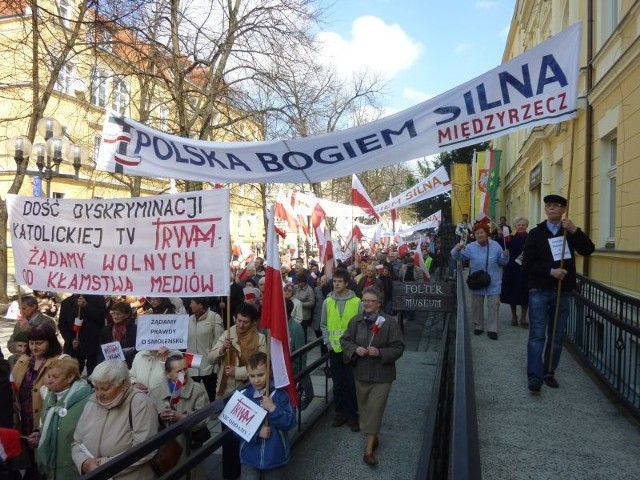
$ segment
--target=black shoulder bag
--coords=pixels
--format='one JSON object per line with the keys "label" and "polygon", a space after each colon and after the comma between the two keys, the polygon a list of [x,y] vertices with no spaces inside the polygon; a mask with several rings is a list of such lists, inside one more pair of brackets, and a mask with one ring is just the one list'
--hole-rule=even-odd
{"label": "black shoulder bag", "polygon": [[487,287],[490,285],[491,279],[490,275],[487,273],[488,267],[489,252],[490,246],[490,242],[488,242],[487,247],[487,253],[486,257],[485,270],[478,270],[473,272],[469,274],[467,280],[466,280],[468,288],[471,290],[479,290]]}

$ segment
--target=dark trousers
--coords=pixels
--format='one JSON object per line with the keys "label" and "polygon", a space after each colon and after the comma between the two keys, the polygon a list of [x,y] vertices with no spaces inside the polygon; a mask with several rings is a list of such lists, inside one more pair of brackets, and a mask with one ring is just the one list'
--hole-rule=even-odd
{"label": "dark trousers", "polygon": [[71,355],[71,356],[77,359],[79,364],[79,369],[81,373],[82,373],[86,365],[87,372],[87,376],[91,375],[97,364],[97,354],[92,355],[81,356],[77,356]]}
{"label": "dark trousers", "polygon": [[210,402],[214,401],[216,396],[217,378],[217,374],[213,373],[205,376],[195,376],[190,378],[197,382],[202,384],[207,392]]}
{"label": "dark trousers", "polygon": [[330,349],[330,355],[329,359],[333,386],[333,392],[336,414],[341,415],[349,419],[358,419],[358,410],[355,389],[355,384],[351,366],[344,363],[342,352],[338,353]]}
{"label": "dark trousers", "polygon": [[[236,479],[240,477],[241,469],[239,450],[240,450],[240,438],[230,431],[227,435],[222,447],[222,469],[223,479],[228,480]],[[222,425],[222,430],[224,431],[229,429],[224,425]]]}

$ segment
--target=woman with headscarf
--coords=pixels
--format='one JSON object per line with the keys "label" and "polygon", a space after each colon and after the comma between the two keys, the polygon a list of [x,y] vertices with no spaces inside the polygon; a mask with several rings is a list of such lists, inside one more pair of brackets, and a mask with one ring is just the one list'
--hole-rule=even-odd
{"label": "woman with headscarf", "polygon": [[53,360],[47,371],[45,383],[48,389],[48,393],[44,401],[44,407],[41,419],[40,438],[37,451],[36,458],[39,471],[51,480],[75,480],[78,476],[78,472],[72,459],[69,447],[72,442],[75,430],[86,403],[94,390],[84,380],[80,379],[79,360],[69,357]]}
{"label": "woman with headscarf", "polygon": [[[129,381],[129,373],[125,363],[119,360],[108,360],[99,364],[91,375],[90,379],[95,388],[95,392],[89,399],[79,419],[71,448],[72,458],[80,474],[89,473],[113,458],[145,441],[158,432],[158,420],[155,408],[148,396],[132,386]],[[154,454],[150,453],[114,475],[113,479],[132,480],[153,480],[155,475],[149,463]]]}
{"label": "woman with headscarf", "polygon": [[[102,345],[116,341],[119,342],[123,351],[128,368],[131,368],[133,360],[136,354],[136,348],[135,350],[137,329],[131,305],[124,301],[119,301],[111,305],[110,312],[114,324],[105,326],[102,330],[100,337],[100,344]],[[104,356],[102,350],[98,353],[98,362],[104,361]]]}

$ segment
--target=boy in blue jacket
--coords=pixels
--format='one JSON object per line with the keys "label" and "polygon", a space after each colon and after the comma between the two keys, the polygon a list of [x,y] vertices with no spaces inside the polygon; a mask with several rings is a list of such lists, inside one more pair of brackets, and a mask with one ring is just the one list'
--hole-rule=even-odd
{"label": "boy in blue jacket", "polygon": [[242,441],[240,448],[241,480],[270,480],[282,478],[283,468],[288,462],[290,457],[290,443],[288,431],[294,427],[296,422],[295,412],[291,405],[287,392],[281,389],[276,389],[270,384],[271,395],[266,396],[267,368],[267,355],[263,352],[256,352],[249,357],[247,364],[247,369],[251,385],[242,392],[245,397],[260,405],[268,412],[264,423],[249,442]]}

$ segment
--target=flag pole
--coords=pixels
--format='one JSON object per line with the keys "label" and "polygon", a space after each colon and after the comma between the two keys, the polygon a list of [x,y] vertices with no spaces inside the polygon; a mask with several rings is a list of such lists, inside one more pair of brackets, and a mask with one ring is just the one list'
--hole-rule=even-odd
{"label": "flag pole", "polygon": [[[556,300],[550,344],[550,349],[548,367],[553,369],[554,346],[557,333],[559,310],[561,301],[562,287],[562,279],[558,279],[557,288]],[[565,218],[568,218],[569,204],[573,171],[572,167],[574,154],[575,134],[574,120],[571,123],[571,142],[569,164],[569,174],[567,190],[567,208],[565,212]],[[560,262],[560,269],[564,269],[564,259],[567,242],[567,230],[563,228],[563,239]]]}
{"label": "flag pole", "polygon": [[265,395],[269,397],[270,391],[270,381],[271,349],[271,328],[266,329],[266,342],[267,346],[266,353],[267,360],[266,365],[266,391]]}
{"label": "flag pole", "polygon": [[472,172],[471,179],[472,177],[471,200],[471,221],[475,223],[476,217],[476,208],[475,203],[477,183],[476,173],[477,167],[477,152],[474,148],[473,155],[471,164]]}
{"label": "flag pole", "polygon": [[[81,312],[81,308],[82,308],[78,303],[77,308],[78,306],[76,318],[80,318]],[[75,332],[75,340],[78,341],[79,341],[79,335],[80,331],[79,330]],[[78,297],[77,301],[79,299]]]}

